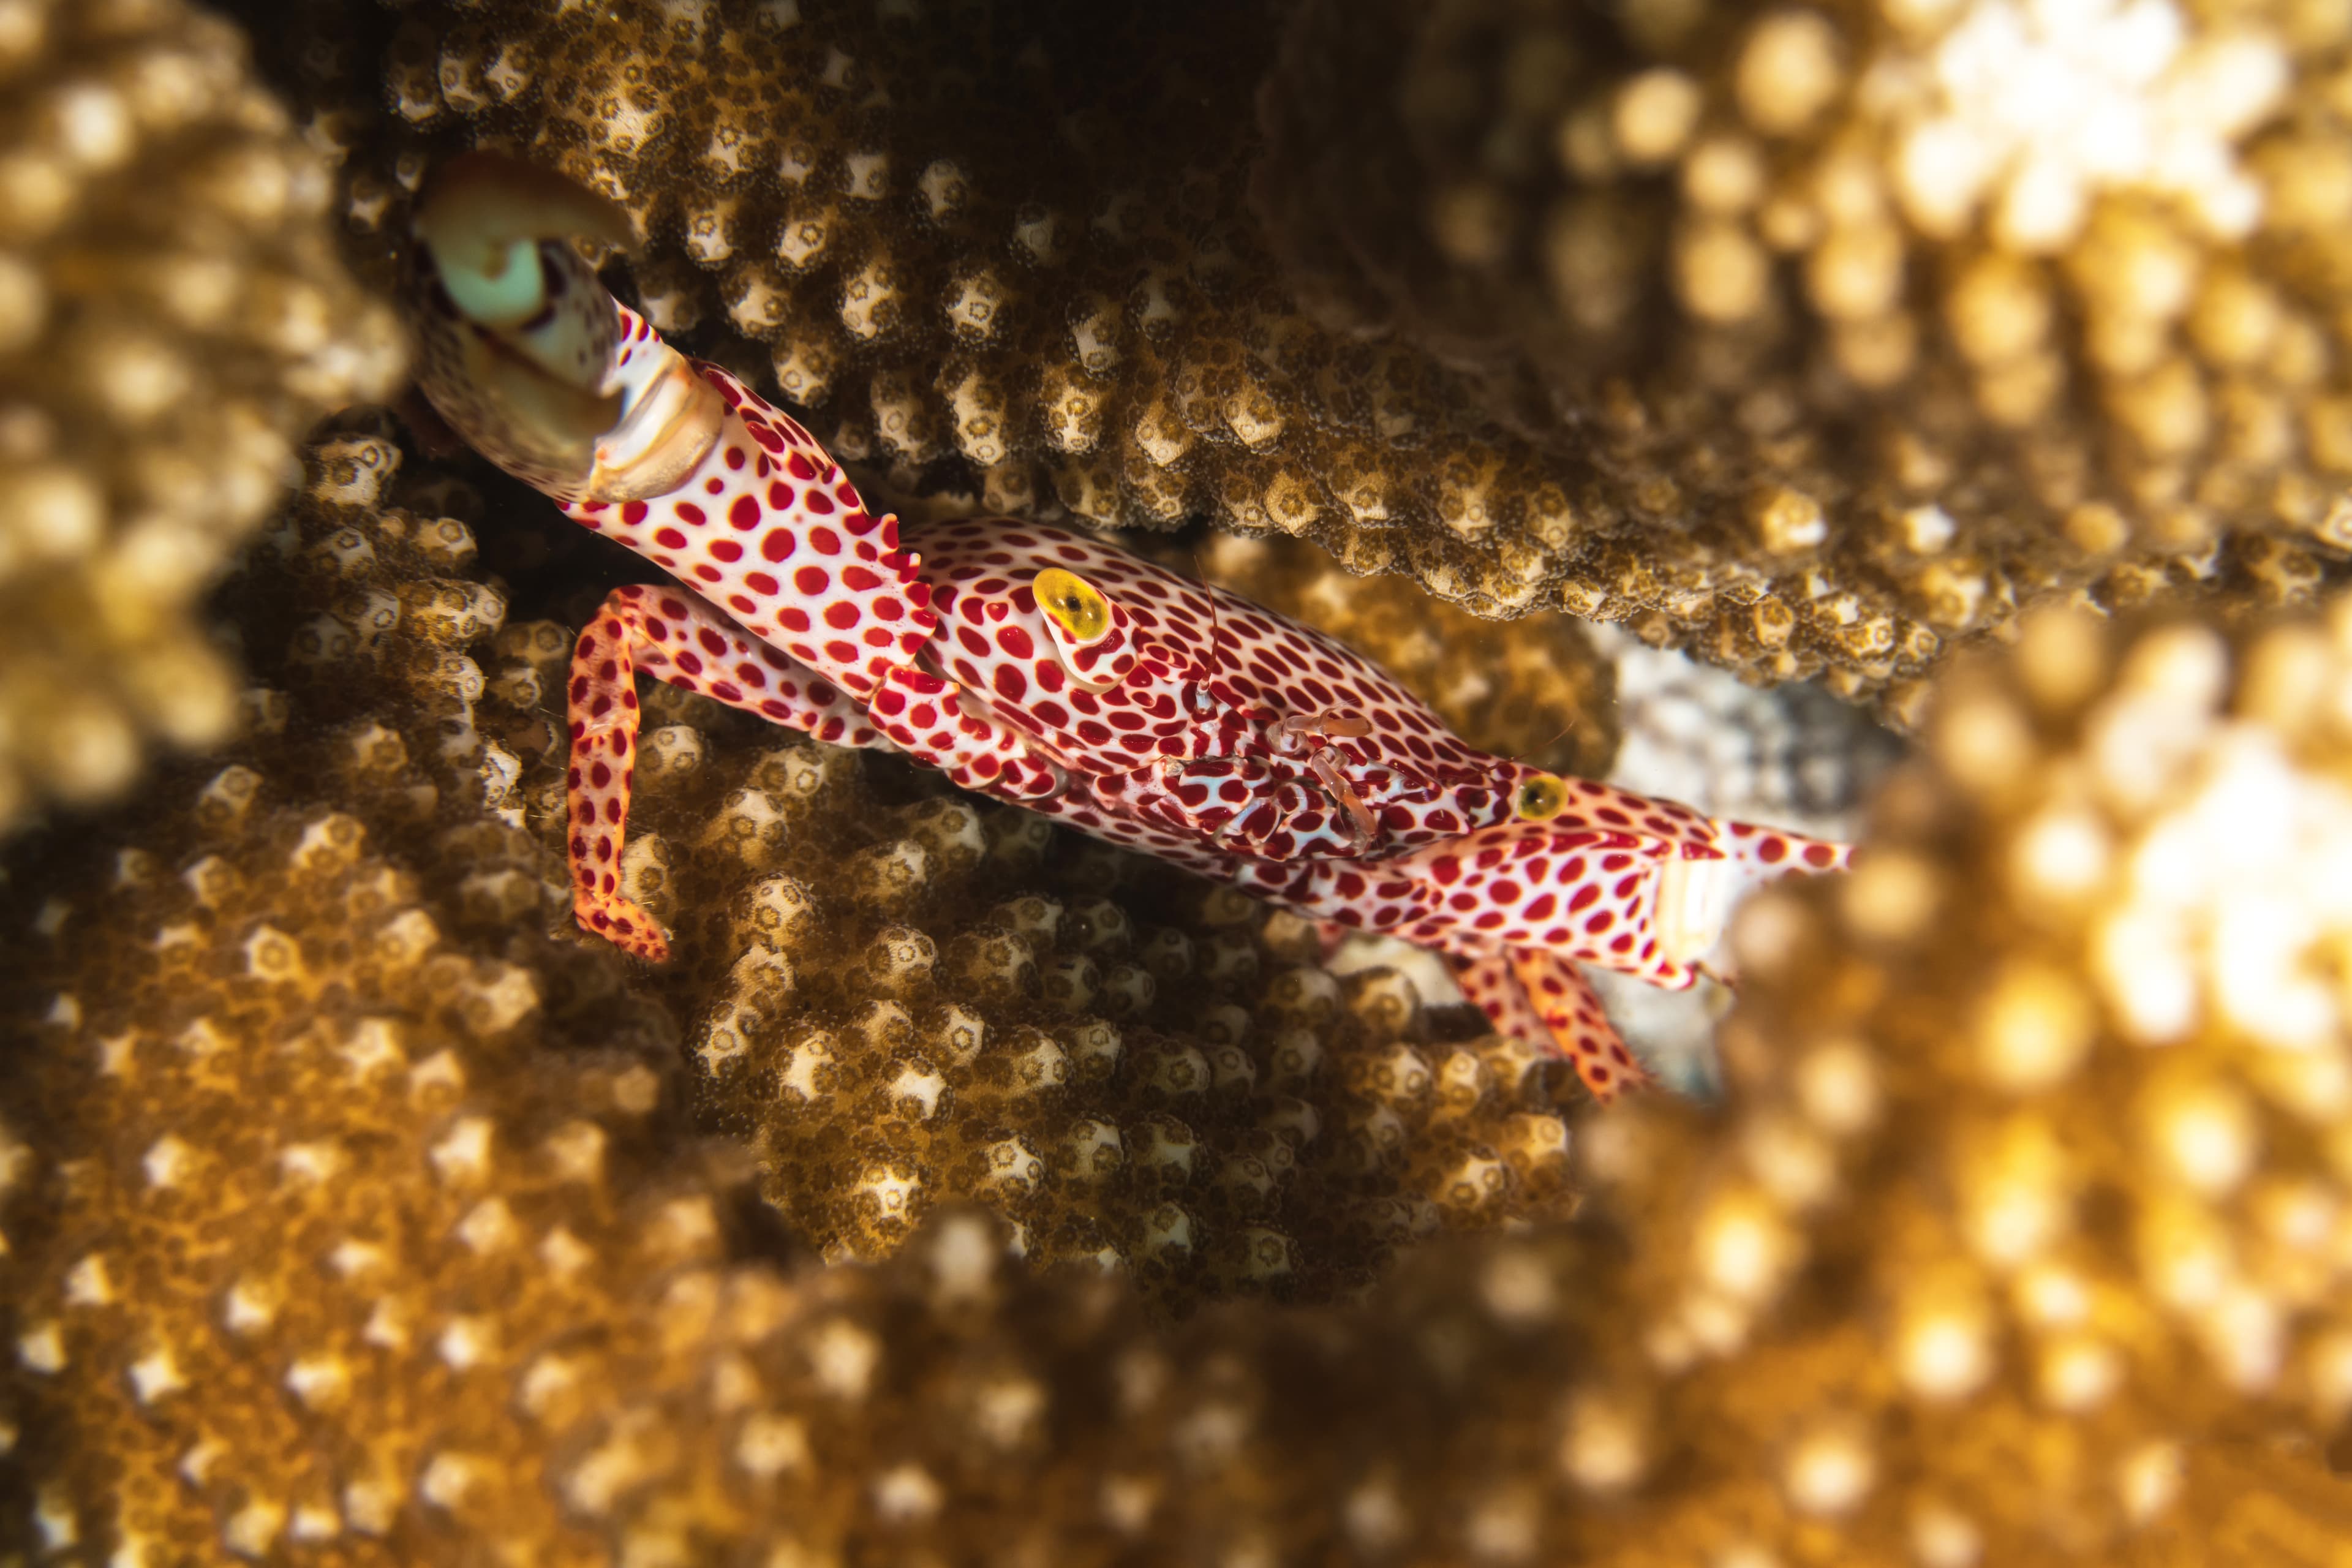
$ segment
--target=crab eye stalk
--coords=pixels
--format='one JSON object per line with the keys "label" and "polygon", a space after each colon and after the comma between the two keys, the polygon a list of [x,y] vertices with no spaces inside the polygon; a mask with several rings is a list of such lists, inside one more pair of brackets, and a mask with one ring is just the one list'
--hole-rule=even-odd
{"label": "crab eye stalk", "polygon": [[1516,816],[1520,819],[1534,822],[1547,821],[1558,816],[1567,804],[1567,791],[1563,781],[1555,775],[1544,773],[1528,777],[1518,787],[1515,800]]}
{"label": "crab eye stalk", "polygon": [[1037,605],[1074,646],[1082,647],[1097,642],[1111,629],[1110,604],[1099,590],[1075,574],[1060,568],[1047,568],[1038,573],[1033,585]]}

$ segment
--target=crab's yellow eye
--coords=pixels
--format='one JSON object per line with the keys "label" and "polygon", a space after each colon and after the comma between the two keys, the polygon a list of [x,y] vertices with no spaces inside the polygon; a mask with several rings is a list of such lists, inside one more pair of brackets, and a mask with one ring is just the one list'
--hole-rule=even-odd
{"label": "crab's yellow eye", "polygon": [[1110,605],[1099,590],[1070,572],[1055,567],[1038,572],[1034,583],[1034,593],[1038,605],[1076,646],[1085,646],[1098,640],[1111,628]]}
{"label": "crab's yellow eye", "polygon": [[1516,812],[1520,819],[1538,822],[1546,821],[1559,815],[1567,803],[1567,792],[1563,782],[1557,776],[1546,773],[1530,776],[1519,786],[1516,799]]}

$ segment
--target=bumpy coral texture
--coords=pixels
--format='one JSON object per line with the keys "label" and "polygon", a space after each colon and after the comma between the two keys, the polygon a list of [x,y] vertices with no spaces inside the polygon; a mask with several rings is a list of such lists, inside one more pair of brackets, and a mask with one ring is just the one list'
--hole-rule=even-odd
{"label": "bumpy coral texture", "polygon": [[1331,331],[1411,342],[1478,385],[1481,401],[1529,438],[1587,460],[1622,529],[1569,592],[1571,605],[1614,616],[1619,595],[1648,602],[1706,657],[1779,679],[1829,661],[1849,688],[1918,668],[1943,642],[2007,622],[2021,602],[2083,588],[2111,606],[2216,592],[2263,604],[2299,598],[2352,547],[2352,382],[2342,366],[2347,134],[2334,85],[2351,34],[2342,17],[2294,5],[2034,6],[2005,0],[1580,5],[1569,0],[1305,0],[1260,101],[1270,138],[1252,194],[1304,306]]}
{"label": "bumpy coral texture", "polygon": [[355,288],[333,248],[328,175],[247,67],[247,44],[229,25],[178,0],[17,0],[0,14],[0,93],[10,106],[0,137],[0,832],[47,801],[83,805],[120,793],[151,742],[186,748],[218,742],[236,719],[235,661],[211,646],[194,611],[236,544],[264,520],[296,471],[293,442],[320,412],[391,391],[402,356],[390,310]]}
{"label": "bumpy coral texture", "polygon": [[[592,30],[533,4],[362,5],[306,13],[318,33],[285,68],[341,165],[345,212],[363,250],[383,251],[430,160],[483,142],[560,165],[627,204],[646,237],[633,284],[656,323],[794,403],[837,455],[1024,513],[1154,527],[1204,514],[1230,531],[1308,534],[1358,573],[1400,572],[1482,616],[1564,606],[1769,681],[1816,674],[1912,714],[1921,670],[2035,596],[2088,589],[2116,604],[2205,594],[2261,605],[2301,597],[2347,542],[2333,502],[2347,475],[2329,247],[2342,231],[2327,23],[2302,11],[2197,24],[2153,5],[2076,23],[1992,1],[1957,9],[1412,5],[1294,6],[1291,21],[1253,0],[1181,7],[1001,4],[608,6]],[[2021,125],[2046,104],[2072,112],[2052,166],[2021,163]],[[2036,65],[2012,93],[1994,58]]]}
{"label": "bumpy coral texture", "polygon": [[[843,461],[893,466],[910,482],[944,477],[1001,511],[1167,528],[1204,511],[1247,530],[1314,531],[1364,572],[1402,562],[1388,526],[1451,505],[1475,533],[1524,475],[1467,455],[1446,469],[1425,447],[1447,415],[1421,368],[1370,356],[1330,365],[1321,392],[1311,362],[1338,349],[1286,305],[1243,207],[1252,84],[1271,58],[1274,32],[1257,0],[1171,10],[959,3],[908,9],[827,2],[783,8],[609,6],[594,30],[574,28],[538,5],[349,6],[324,13],[289,66],[322,143],[341,152],[346,216],[362,238],[397,233],[420,172],[434,158],[478,142],[509,146],[593,184],[629,207],[646,239],[631,280],[648,317],[807,411],[811,427]],[[1549,568],[1539,545],[1477,552],[1418,530],[1425,579],[1493,610],[1531,605]]]}
{"label": "bumpy coral texture", "polygon": [[1348,1306],[1231,1302],[1171,1326],[1117,1277],[1025,1266],[1041,1228],[940,1212],[880,1264],[816,1265],[761,1222],[743,1156],[696,1141],[680,1112],[724,1043],[705,1033],[682,1074],[665,1012],[610,952],[551,936],[561,887],[531,837],[531,628],[488,678],[467,662],[501,606],[462,570],[463,529],[374,499],[387,447],[362,436],[331,446],[288,545],[325,579],[365,583],[362,540],[405,596],[350,599],[298,635],[285,697],[260,696],[246,760],[170,787],[127,844],[49,846],[9,987],[8,1121],[0,1173],[10,1360],[0,1385],[12,1546],[58,1561],[839,1562],[884,1555],[1096,1561],[2323,1563],[2339,1549],[2352,1493],[2317,1458],[2352,1405],[2345,1276],[2347,854],[2352,854],[2352,608],[2231,645],[2195,626],[2118,637],[2081,621],[2035,626],[2017,653],[1956,683],[1852,879],[1769,895],[1738,933],[1748,989],[1726,1038],[1733,1096],[1717,1118],[1664,1102],[1591,1125],[1583,1158],[1600,1197],[1576,1222],[1440,1244]]}
{"label": "bumpy coral texture", "polygon": [[[415,1560],[429,1520],[518,1547],[579,1546],[561,1519],[598,1513],[632,1463],[607,1457],[547,1491],[578,1421],[694,1389],[718,1343],[676,1313],[776,1314],[801,1298],[766,1278],[711,1272],[727,1257],[887,1258],[943,1202],[984,1205],[1033,1270],[1125,1275],[1164,1313],[1230,1294],[1327,1298],[1368,1282],[1402,1241],[1568,1213],[1568,1131],[1528,1047],[1437,1031],[1394,973],[1327,974],[1311,928],[935,787],[903,765],[786,736],[667,689],[650,693],[631,891],[675,926],[680,962],[652,972],[572,930],[562,869],[564,625],[506,620],[506,594],[473,568],[472,496],[431,472],[403,478],[399,450],[363,416],[314,446],[300,502],[267,531],[227,601],[273,688],[247,694],[249,737],[228,755],[169,777],[123,833],[34,839],[16,870],[4,1016],[28,1049],[8,1062],[4,1154],[13,1376],[0,1431],[35,1462],[17,1512],[52,1547],[104,1542],[164,1558],[292,1547]],[[852,1377],[868,1333],[847,1326],[819,1378]],[[745,1444],[789,1444],[799,1416],[755,1420]]]}
{"label": "bumpy coral texture", "polygon": [[1742,1001],[1720,1031],[1730,1113],[1702,1134],[1661,1114],[1612,1120],[1586,1142],[1587,1166],[1633,1245],[1617,1388],[1600,1392],[1560,1458],[1588,1491],[1689,1488],[1654,1538],[1669,1557],[1744,1547],[1794,1561],[1834,1540],[1831,1559],[1936,1563],[2224,1551],[2241,1560],[2319,1561],[2342,1498],[2307,1515],[2229,1477],[2252,1460],[2282,1484],[2341,1433],[2352,1402],[2346,1145],[2352,1006],[2340,956],[2351,923],[2337,858],[2352,850],[2352,730],[2340,700],[2352,674],[2352,604],[2329,617],[2231,640],[2186,623],[2122,637],[2086,618],[2031,619],[2015,654],[1957,669],[1937,697],[1922,760],[1889,783],[1858,868],[1843,885],[1769,895],[1738,926]]}
{"label": "bumpy coral texture", "polygon": [[[1240,1289],[1318,1299],[1366,1280],[1400,1239],[1560,1213],[1569,1134],[1547,1097],[1554,1077],[1527,1043],[1496,1038],[1465,1016],[1427,1016],[1412,982],[1391,971],[1327,973],[1312,926],[1005,808],[946,793],[935,777],[870,754],[827,746],[649,681],[625,890],[670,929],[676,961],[639,983],[686,1021],[700,1122],[744,1138],[760,1156],[761,1187],[799,1236],[828,1258],[886,1255],[940,1201],[982,1202],[1013,1223],[1034,1260],[1133,1269],[1171,1309]],[[565,847],[563,752],[552,720],[572,638],[564,624],[533,620],[499,628],[482,721],[511,748],[528,822],[555,859]],[[395,567],[328,541],[295,556],[345,574],[342,594]],[[325,450],[373,470],[393,449],[363,437]],[[471,511],[472,499],[427,478],[422,499]],[[340,626],[364,624],[349,596],[336,600]],[[442,583],[440,597],[486,591]]]}
{"label": "bumpy coral texture", "polygon": [[[1402,1240],[1566,1211],[1567,1126],[1545,1098],[1549,1075],[1525,1043],[1433,1032],[1411,981],[1384,969],[1339,977],[1320,968],[1314,929],[1234,894],[1177,885],[1131,858],[1055,834],[1028,814],[931,795],[891,807],[861,784],[856,754],[737,728],[706,702],[661,700],[652,716],[696,720],[647,731],[625,880],[636,900],[673,927],[679,975],[664,990],[694,1022],[687,1047],[706,1125],[745,1138],[759,1156],[761,1190],[796,1232],[834,1259],[885,1257],[942,1200],[982,1203],[1011,1221],[1033,1264],[1126,1270],[1171,1310],[1236,1290],[1318,1299],[1366,1281]],[[560,848],[560,778],[532,803]]]}

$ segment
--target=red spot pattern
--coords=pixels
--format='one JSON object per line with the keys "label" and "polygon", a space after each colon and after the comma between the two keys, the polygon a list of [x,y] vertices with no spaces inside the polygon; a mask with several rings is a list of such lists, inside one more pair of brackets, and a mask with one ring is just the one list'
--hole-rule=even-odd
{"label": "red spot pattern", "polygon": [[[715,603],[669,588],[618,589],[582,637],[569,687],[572,820],[575,900],[583,923],[651,958],[665,952],[659,929],[621,888],[638,670],[835,742],[897,744],[966,786],[1029,804],[1086,829],[1342,924],[1389,931],[1450,954],[1467,994],[1500,1028],[1549,1043],[1602,1099],[1642,1079],[1573,963],[1598,962],[1666,985],[1692,984],[1696,973],[1663,947],[1656,915],[1666,874],[1762,877],[1844,865],[1843,847],[1706,818],[1684,807],[1571,779],[1560,816],[1544,825],[1514,821],[1510,805],[1528,770],[1475,751],[1378,669],[1318,633],[1078,535],[997,519],[970,519],[908,531],[874,515],[803,430],[722,372],[704,366],[732,412],[709,456],[668,498],[570,509],[591,528],[616,515],[625,542],[708,586]],[[1116,634],[1079,650],[1059,646],[1028,584],[1049,563],[1074,571],[1107,597]],[[624,309],[625,338],[654,353],[651,329]],[[940,639],[940,613],[953,609],[957,637]]]}

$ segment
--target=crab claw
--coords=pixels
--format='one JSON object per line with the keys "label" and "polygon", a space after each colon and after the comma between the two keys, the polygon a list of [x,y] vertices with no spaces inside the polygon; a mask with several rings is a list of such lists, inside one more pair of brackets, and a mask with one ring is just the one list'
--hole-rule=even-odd
{"label": "crab claw", "polygon": [[562,500],[628,501],[666,494],[708,454],[727,413],[719,391],[673,351],[625,326],[621,310],[570,240],[576,236],[626,248],[634,234],[622,208],[561,175],[492,152],[475,152],[438,168],[425,192],[415,218],[409,307],[420,338],[419,381],[433,405],[468,442],[502,467]]}
{"label": "crab claw", "polygon": [[475,151],[453,159],[436,169],[417,210],[414,226],[459,311],[479,325],[498,331],[520,327],[546,308],[547,280],[538,252],[541,239],[582,236],[626,250],[635,243],[629,218],[619,206],[558,174],[492,151]]}

